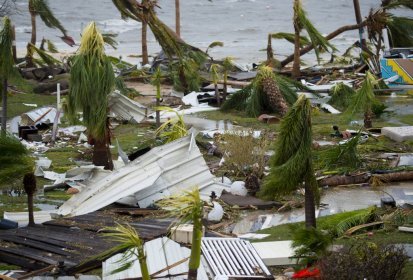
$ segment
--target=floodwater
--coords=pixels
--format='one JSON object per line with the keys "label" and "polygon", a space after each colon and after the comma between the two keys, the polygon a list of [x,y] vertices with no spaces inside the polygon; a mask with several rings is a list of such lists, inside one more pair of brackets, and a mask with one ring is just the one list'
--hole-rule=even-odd
{"label": "floodwater", "polygon": [[[403,182],[401,183],[393,183],[381,189],[369,187],[336,187],[324,190],[321,200],[321,206],[316,212],[317,217],[319,217],[366,208],[370,206],[380,206],[380,198],[389,196],[382,191],[383,190],[395,198],[397,205],[402,205],[405,203],[413,204],[413,182]],[[305,221],[304,209],[300,208],[284,213],[270,213],[267,211],[258,211],[245,213],[244,215],[231,231],[235,234],[241,234],[258,231],[259,230],[283,224]]]}
{"label": "floodwater", "polygon": [[[182,38],[191,44],[205,50],[212,41],[220,41],[224,43],[224,47],[217,47],[209,51],[211,55],[218,58],[233,56],[239,63],[248,64],[264,60],[266,56],[265,51],[268,33],[286,32],[293,32],[292,17],[292,0],[217,0],[213,1],[203,0],[186,0],[180,2],[181,10],[181,30]],[[108,48],[108,52],[116,56],[121,55],[125,58],[128,54],[140,54],[140,38],[141,24],[134,21],[124,21],[110,0],[54,0],[49,2],[54,13],[68,31],[69,35],[79,42],[81,31],[89,21],[96,21],[102,32],[118,34],[119,49],[113,50]],[[314,24],[323,34],[327,34],[341,26],[355,23],[355,19],[352,0],[303,0],[304,6]],[[16,26],[17,40],[17,48],[24,51],[27,43],[30,39],[31,27],[27,9],[27,0],[17,0],[19,11],[12,18]],[[73,52],[77,47],[71,48],[64,44],[57,36],[61,36],[60,31],[47,28],[38,18],[38,42],[44,37],[56,42],[58,49]],[[159,0],[158,3],[161,8],[157,10],[159,17],[174,30],[175,26],[174,0]],[[333,42],[338,49],[342,52],[353,44],[358,39],[358,31],[352,31],[338,36]],[[282,40],[273,40],[273,48],[277,56],[281,58],[292,53],[293,49],[291,44]],[[360,0],[362,15],[366,16],[370,9],[377,7],[381,1],[377,0]],[[160,48],[152,34],[149,34],[148,43],[150,53],[158,52]],[[315,62],[314,55],[307,55],[305,59]],[[399,10],[398,14],[407,16],[409,11]]]}

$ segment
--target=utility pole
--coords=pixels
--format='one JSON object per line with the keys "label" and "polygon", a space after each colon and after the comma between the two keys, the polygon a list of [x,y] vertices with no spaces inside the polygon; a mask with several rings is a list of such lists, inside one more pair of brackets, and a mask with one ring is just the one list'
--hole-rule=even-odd
{"label": "utility pole", "polygon": [[[356,19],[357,24],[361,24],[362,22],[362,18],[360,8],[359,0],[353,0],[354,7]],[[366,48],[365,30],[364,27],[360,27],[359,30],[360,42],[362,50]]]}

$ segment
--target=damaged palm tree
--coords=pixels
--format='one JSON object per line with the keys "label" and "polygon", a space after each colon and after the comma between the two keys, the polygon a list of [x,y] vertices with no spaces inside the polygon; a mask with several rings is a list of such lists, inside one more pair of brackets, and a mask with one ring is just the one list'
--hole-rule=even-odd
{"label": "damaged palm tree", "polygon": [[159,110],[161,99],[161,82],[162,74],[160,68],[158,67],[154,73],[151,81],[153,86],[154,85],[156,88],[156,109],[157,107],[156,114],[156,127],[159,128],[161,124],[160,123],[160,110]]}
{"label": "damaged palm tree", "polygon": [[373,108],[374,106],[380,103],[376,98],[373,90],[376,83],[377,85],[377,81],[373,74],[368,71],[366,77],[360,89],[354,95],[348,108],[347,112],[350,116],[354,116],[356,113],[363,112],[364,114],[364,128],[372,128]]}
{"label": "damaged palm tree", "polygon": [[201,257],[201,251],[202,229],[203,208],[204,204],[200,197],[199,188],[195,188],[191,191],[185,191],[183,195],[178,195],[172,196],[157,203],[160,207],[170,211],[171,216],[177,217],[177,221],[173,224],[176,226],[190,222],[193,222],[193,229],[191,247],[191,252],[189,260],[188,280],[197,280],[197,272],[200,265]]}
{"label": "damaged palm tree", "polygon": [[13,53],[12,48],[12,28],[10,19],[8,17],[4,17],[3,24],[3,28],[0,32],[0,72],[1,86],[0,84],[2,102],[1,129],[1,133],[6,133],[7,111],[7,99],[8,85],[8,81],[15,72],[14,65]]}
{"label": "damaged palm tree", "polygon": [[315,204],[319,199],[318,187],[313,168],[312,157],[312,134],[311,113],[312,109],[309,100],[303,95],[301,95],[282,121],[278,138],[275,144],[275,154],[270,160],[270,165],[271,169],[270,173],[265,179],[264,184],[259,193],[262,198],[273,200],[276,196],[290,194],[298,188],[304,183],[305,195],[305,223],[307,228],[312,227],[316,227],[315,208]]}
{"label": "damaged palm tree", "polygon": [[144,249],[144,244],[139,235],[137,231],[131,226],[129,224],[125,225],[117,224],[117,227],[112,227],[106,228],[109,232],[104,234],[104,236],[110,238],[112,241],[120,243],[120,244],[109,251],[110,252],[114,252],[125,251],[120,261],[119,260],[120,266],[110,273],[113,274],[124,271],[132,266],[134,261],[134,256],[138,259],[140,267],[143,280],[151,280],[146,260],[146,255]]}
{"label": "damaged palm tree", "polygon": [[78,110],[83,111],[83,122],[87,128],[88,134],[94,144],[93,157],[93,163],[98,166],[103,166],[107,169],[113,170],[111,154],[109,147],[110,141],[110,133],[108,117],[108,95],[113,91],[115,80],[114,73],[110,59],[104,54],[104,42],[102,36],[97,29],[96,25],[93,21],[84,30],[79,50],[73,60],[73,65],[71,69],[71,75],[68,100],[69,114],[72,120],[74,119]]}
{"label": "damaged palm tree", "polygon": [[29,152],[20,142],[18,139],[13,136],[6,133],[0,133],[0,184],[10,183],[19,178],[24,174],[23,185],[25,191],[26,191],[28,198],[29,226],[34,226],[33,203],[33,196],[36,190],[36,178],[33,173],[34,166],[33,161],[30,157]]}
{"label": "damaged palm tree", "polygon": [[295,35],[294,40],[294,60],[293,64],[292,75],[296,78],[300,76],[300,54],[301,38],[300,33],[304,28],[307,33],[314,48],[318,62],[320,59],[320,51],[334,51],[335,49],[319,32],[310,21],[307,17],[306,13],[302,6],[301,0],[294,0],[294,16],[293,18]]}
{"label": "damaged palm tree", "polygon": [[[66,30],[60,22],[54,15],[50,8],[47,0],[29,0],[28,5],[29,10],[31,18],[31,27],[32,27],[30,44],[34,46],[36,45],[37,32],[36,27],[36,16],[40,16],[41,20],[44,22],[47,27],[52,28],[58,29],[62,32],[63,36],[62,38],[63,40],[67,39],[72,40],[67,34]],[[29,55],[26,58],[28,65],[31,66],[33,65]],[[29,53],[29,43],[28,45],[28,55]]]}
{"label": "damaged palm tree", "polygon": [[186,127],[185,123],[183,119],[183,116],[173,109],[168,107],[160,106],[162,107],[157,107],[156,110],[159,111],[164,110],[162,111],[172,112],[176,114],[176,118],[168,118],[168,120],[161,125],[156,131],[156,135],[159,136],[167,143],[174,141],[188,135],[188,131]]}
{"label": "damaged palm tree", "polygon": [[[269,33],[268,35],[267,50],[267,56],[266,65],[275,68],[281,68],[281,62],[274,58],[274,54],[272,46],[272,39],[284,39],[291,43],[295,44],[295,34],[291,33],[280,32],[278,33]],[[307,37],[303,36],[300,36],[300,48],[310,43],[310,42]]]}
{"label": "damaged palm tree", "polygon": [[296,89],[309,90],[300,83],[281,75],[275,74],[270,67],[263,66],[251,84],[243,89],[231,95],[231,97],[225,102],[221,108],[224,111],[234,110],[245,111],[249,117],[257,117],[263,113],[277,113],[281,115],[288,110],[288,105],[292,105],[297,99]]}
{"label": "damaged palm tree", "polygon": [[155,11],[156,1],[150,0],[146,0],[141,2],[134,0],[111,0],[120,12],[123,18],[130,18],[142,22],[146,22],[150,28],[159,44],[161,45],[162,49],[169,58],[174,56],[181,58],[189,51],[194,51],[203,53],[200,49],[193,47],[186,43],[171,29],[162,22],[157,16]]}

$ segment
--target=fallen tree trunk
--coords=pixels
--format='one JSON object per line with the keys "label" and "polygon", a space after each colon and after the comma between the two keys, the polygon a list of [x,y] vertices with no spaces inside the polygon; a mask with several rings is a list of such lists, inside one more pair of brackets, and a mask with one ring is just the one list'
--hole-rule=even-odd
{"label": "fallen tree trunk", "polygon": [[340,176],[340,175],[324,178],[318,181],[319,186],[328,186],[351,185],[357,184],[368,183],[371,177],[376,177],[385,183],[391,182],[408,181],[413,181],[413,171],[403,171],[399,172],[391,172],[383,174],[374,174],[372,175],[368,173],[364,173],[351,176],[345,176],[347,175]]}
{"label": "fallen tree trunk", "polygon": [[363,173],[357,175],[349,176],[343,175],[345,176],[338,175],[325,178],[322,179],[318,182],[320,186],[330,186],[347,185],[351,185],[364,183],[368,182],[370,178],[370,174],[368,173]]}
{"label": "fallen tree trunk", "polygon": [[[360,24],[350,25],[348,25],[341,27],[329,34],[325,37],[328,41],[332,39],[344,32],[352,30],[357,30],[362,27],[364,27],[367,23],[368,22],[364,21]],[[288,57],[281,61],[281,66],[283,67],[285,66],[294,60],[294,54],[288,56]],[[313,45],[310,44],[300,50],[300,56],[304,55],[305,54],[314,49]]]}

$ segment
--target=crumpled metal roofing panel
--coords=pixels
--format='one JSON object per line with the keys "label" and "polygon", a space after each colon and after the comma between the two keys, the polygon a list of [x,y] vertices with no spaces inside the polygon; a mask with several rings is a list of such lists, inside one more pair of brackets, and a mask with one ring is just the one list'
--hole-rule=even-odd
{"label": "crumpled metal roofing panel", "polygon": [[73,196],[59,208],[58,214],[75,216],[89,213],[100,209],[114,202],[127,198],[138,203],[141,208],[147,207],[154,202],[162,198],[170,195],[196,186],[200,189],[201,197],[206,201],[213,190],[219,196],[224,189],[229,187],[215,182],[215,177],[211,174],[207,165],[195,142],[196,132],[192,134],[165,145],[154,148],[147,153],[125,166],[113,172],[107,176],[89,185],[79,193]]}
{"label": "crumpled metal roofing panel", "polygon": [[202,239],[202,252],[207,262],[215,277],[218,276],[226,276],[230,278],[245,279],[255,278],[260,279],[272,279],[274,278],[254,248],[249,241],[244,240],[237,238],[205,238]]}
{"label": "crumpled metal roofing panel", "polygon": [[139,103],[123,95],[117,91],[110,94],[108,103],[110,110],[110,112],[119,118],[128,121],[139,123],[145,119],[149,110],[146,107]]}

